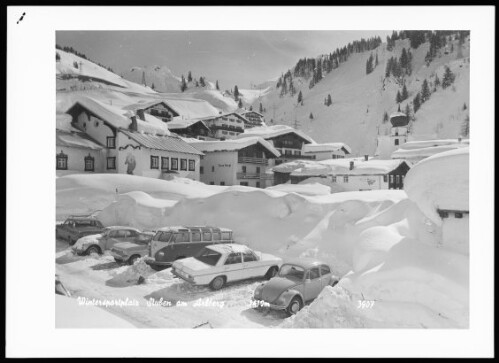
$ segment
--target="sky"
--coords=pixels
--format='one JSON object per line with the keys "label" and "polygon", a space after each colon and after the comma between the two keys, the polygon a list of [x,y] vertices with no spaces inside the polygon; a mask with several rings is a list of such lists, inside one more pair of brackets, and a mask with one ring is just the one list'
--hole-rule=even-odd
{"label": "sky", "polygon": [[186,75],[190,70],[194,77],[204,76],[211,81],[218,80],[221,88],[230,88],[236,85],[241,88],[250,87],[276,78],[295,65],[301,57],[314,57],[320,54],[333,52],[336,48],[344,46],[352,41],[379,35],[384,42],[391,31],[258,31],[235,31],[56,31],[56,43],[62,46],[70,46],[94,61],[110,67],[118,74],[134,66],[166,66],[176,75]]}

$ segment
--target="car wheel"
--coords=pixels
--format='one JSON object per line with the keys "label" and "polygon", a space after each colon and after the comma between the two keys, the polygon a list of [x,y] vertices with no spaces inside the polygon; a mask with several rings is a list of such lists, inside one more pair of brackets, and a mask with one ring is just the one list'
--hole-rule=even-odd
{"label": "car wheel", "polygon": [[96,253],[94,254],[100,254],[100,249],[96,246],[92,246],[90,247],[86,250],[86,254],[89,255]]}
{"label": "car wheel", "polygon": [[74,240],[70,237],[68,237],[68,242],[70,246],[71,246],[75,244],[76,240]]}
{"label": "car wheel", "polygon": [[130,265],[134,265],[136,261],[137,261],[141,258],[140,257],[139,255],[134,255],[129,258],[128,262]]}
{"label": "car wheel", "polygon": [[297,313],[302,309],[303,305],[302,301],[301,300],[298,296],[295,296],[291,301],[288,306],[286,310],[289,316],[294,315]]}
{"label": "car wheel", "polygon": [[265,278],[269,280],[274,277],[275,277],[278,271],[277,267],[274,266],[270,268],[265,275]]}
{"label": "car wheel", "polygon": [[225,282],[225,278],[221,276],[217,276],[219,277],[214,278],[210,284],[210,288],[213,290],[218,290],[222,288],[224,286]]}

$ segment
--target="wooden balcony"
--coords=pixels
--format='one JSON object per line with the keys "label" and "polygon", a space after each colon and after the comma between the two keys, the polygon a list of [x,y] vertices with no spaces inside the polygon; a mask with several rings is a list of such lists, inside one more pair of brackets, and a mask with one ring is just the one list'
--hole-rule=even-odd
{"label": "wooden balcony", "polygon": [[238,163],[244,163],[255,164],[268,165],[268,159],[251,157],[238,157]]}
{"label": "wooden balcony", "polygon": [[273,179],[273,175],[272,174],[258,173],[249,173],[239,172],[236,174],[236,178],[240,180],[248,179],[267,180],[271,180]]}

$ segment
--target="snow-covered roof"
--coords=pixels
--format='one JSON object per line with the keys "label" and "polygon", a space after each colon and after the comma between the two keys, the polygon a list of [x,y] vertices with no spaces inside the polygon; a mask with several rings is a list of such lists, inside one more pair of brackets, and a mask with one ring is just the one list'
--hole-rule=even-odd
{"label": "snow-covered roof", "polygon": [[161,150],[175,152],[192,154],[199,155],[203,155],[203,153],[199,151],[183,140],[181,138],[172,136],[163,136],[147,134],[137,132],[133,132],[126,130],[121,130],[123,133],[144,147],[157,150]]}
{"label": "snow-covered roof", "polygon": [[190,145],[203,152],[228,151],[236,151],[247,147],[252,145],[259,144],[261,145],[276,157],[280,157],[280,153],[267,141],[262,138],[258,137],[249,137],[251,138],[239,139],[233,139],[221,141],[206,141],[195,139],[190,139]]}
{"label": "snow-covered roof", "polygon": [[163,101],[171,108],[181,116],[181,118],[188,119],[193,119],[219,115],[219,110],[213,106],[208,102],[204,100],[197,99],[183,98],[164,98]]}
{"label": "snow-covered roof", "polygon": [[168,128],[171,130],[184,129],[191,126],[196,124],[199,123],[205,128],[209,130],[208,126],[201,120],[194,120],[190,119],[184,120],[180,120],[176,119],[167,123]]}
{"label": "snow-covered roof", "polygon": [[265,116],[260,113],[256,111],[252,110],[242,110],[237,112],[242,115],[243,115],[247,113],[255,113],[261,117],[263,117]]}
{"label": "snow-covered roof", "polygon": [[168,105],[162,100],[158,99],[156,100],[147,100],[149,101],[142,100],[136,103],[128,105],[122,108],[125,110],[135,111],[148,108],[159,104],[163,104]]}
{"label": "snow-covered roof", "polygon": [[302,151],[305,153],[324,152],[332,152],[337,151],[343,149],[346,154],[350,154],[351,153],[351,149],[347,144],[339,142],[334,142],[336,143],[320,143],[322,144],[317,143],[307,144],[303,145]]}
{"label": "snow-covered roof", "polygon": [[415,202],[424,214],[433,221],[438,224],[442,222],[437,212],[438,209],[444,209],[469,211],[469,147],[457,149],[436,154],[425,159],[416,164],[407,174],[404,180],[404,189],[411,200]]}
{"label": "snow-covered roof", "polygon": [[[408,164],[403,160],[391,159],[393,160],[380,160],[370,159],[366,161],[364,158],[348,158],[344,159],[332,159],[319,161],[303,160],[297,160],[279,165],[271,169],[275,172],[288,173],[293,176],[335,175],[384,175],[394,170],[403,163]],[[353,162],[354,169],[350,170],[350,163]]]}
{"label": "snow-covered roof", "polygon": [[91,139],[85,134],[81,132],[69,132],[60,130],[56,130],[56,146],[73,147],[94,150],[102,150],[104,147],[100,145]]}
{"label": "snow-covered roof", "polygon": [[72,119],[71,115],[67,114],[56,114],[56,130],[58,130],[70,132],[79,132],[81,131],[77,129],[71,124],[72,120]]}
{"label": "snow-covered roof", "polygon": [[408,125],[409,121],[409,119],[405,113],[400,112],[396,112],[390,115],[390,121],[392,125],[392,126],[397,127],[404,126]]}
{"label": "snow-covered roof", "polygon": [[[120,129],[128,129],[131,123],[130,117],[134,114],[131,110],[126,110],[115,105],[107,104],[93,98],[81,96],[65,111],[68,113],[78,104],[91,112],[101,119],[107,122],[113,126]],[[145,121],[141,120],[137,117],[137,130],[145,133],[165,135],[170,135],[168,128],[163,121],[147,113],[144,115]]]}
{"label": "snow-covered roof", "polygon": [[404,144],[391,155],[392,159],[423,159],[432,155],[450,150],[451,150],[469,147],[469,139],[462,140],[460,141],[456,139],[445,139],[441,140],[410,141]]}
{"label": "snow-covered roof", "polygon": [[244,132],[235,137],[239,139],[241,138],[257,136],[268,139],[288,134],[293,133],[298,136],[304,140],[308,143],[316,143],[313,139],[301,131],[286,125],[275,125],[271,126],[266,126],[254,127]]}
{"label": "snow-covered roof", "polygon": [[225,117],[233,115],[239,118],[243,121],[245,122],[249,122],[248,120],[241,115],[236,112],[230,112],[226,113],[222,113],[214,116],[208,116],[199,118],[198,120],[201,120],[206,121],[222,117]]}

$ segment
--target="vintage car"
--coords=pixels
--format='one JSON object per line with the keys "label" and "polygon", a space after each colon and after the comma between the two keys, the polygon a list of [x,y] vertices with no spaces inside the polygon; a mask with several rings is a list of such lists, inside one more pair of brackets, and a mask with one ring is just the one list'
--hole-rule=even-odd
{"label": "vintage car", "polygon": [[296,260],[287,261],[281,266],[277,276],[273,278],[269,281],[258,286],[255,290],[253,300],[257,303],[253,306],[267,306],[273,309],[286,311],[290,315],[296,314],[306,303],[315,299],[326,286],[335,286],[339,279],[332,275],[330,267],[325,263],[312,259],[294,259]]}
{"label": "vintage car", "polygon": [[105,250],[109,250],[116,244],[122,242],[134,242],[141,235],[141,231],[133,227],[119,226],[109,226],[111,227],[106,227],[102,233],[98,234],[89,235],[81,238],[73,245],[72,249],[75,254],[82,255],[89,255],[93,253],[102,254]]}
{"label": "vintage car", "polygon": [[225,228],[221,228],[206,226],[174,226],[170,227],[165,227],[158,229],[150,244],[149,256],[145,258],[145,262],[155,270],[161,270],[171,266],[173,262],[179,259],[195,256],[198,253],[205,247],[210,245],[222,243],[234,243],[231,230]]}
{"label": "vintage car", "polygon": [[237,244],[218,244],[205,247],[200,253],[193,257],[175,261],[172,266],[172,273],[176,276],[194,285],[207,285],[214,290],[219,290],[226,284],[230,282],[262,277],[271,278],[275,276],[282,263],[282,259],[269,254],[265,254],[251,249],[245,245]]}
{"label": "vintage car", "polygon": [[121,263],[126,262],[132,266],[138,259],[148,255],[149,251],[149,244],[155,233],[153,232],[143,232],[132,242],[123,242],[117,243],[111,248],[110,253],[114,258],[116,262]]}
{"label": "vintage car", "polygon": [[91,215],[85,216],[70,216],[61,224],[56,225],[56,238],[63,239],[68,241],[70,245],[73,245],[76,241],[82,237],[89,235],[97,234],[102,232],[105,228],[100,221]]}

